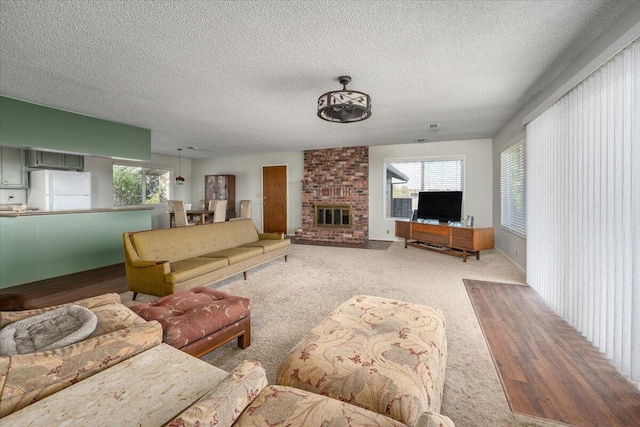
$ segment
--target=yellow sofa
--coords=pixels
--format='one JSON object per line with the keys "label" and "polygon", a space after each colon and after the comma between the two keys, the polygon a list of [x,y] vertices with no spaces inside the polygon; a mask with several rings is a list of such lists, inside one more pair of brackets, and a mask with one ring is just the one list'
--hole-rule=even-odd
{"label": "yellow sofa", "polygon": [[234,275],[243,272],[246,280],[246,272],[251,268],[262,264],[281,256],[287,260],[287,256],[290,252],[290,241],[278,233],[258,233],[251,219],[242,219],[232,221],[188,227],[169,228],[127,233],[123,234],[126,273],[130,291],[134,291],[134,300],[138,292],[152,295],[163,296],[198,286],[206,286]]}

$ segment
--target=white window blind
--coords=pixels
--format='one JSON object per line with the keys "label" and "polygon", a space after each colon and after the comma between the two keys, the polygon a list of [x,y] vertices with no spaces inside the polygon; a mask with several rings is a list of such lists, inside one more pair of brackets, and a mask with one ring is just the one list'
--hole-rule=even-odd
{"label": "white window blind", "polygon": [[526,128],[528,171],[527,182],[528,190],[527,283],[558,313],[588,339],[633,381],[640,381],[640,119],[640,41],[636,40],[528,124]]}
{"label": "white window blind", "polygon": [[385,163],[386,177],[385,216],[391,218],[408,218],[417,207],[418,201],[418,195],[420,191],[463,191],[464,181],[464,159],[430,159],[429,160],[395,161]]}
{"label": "white window blind", "polygon": [[522,236],[526,236],[526,144],[524,138],[501,153],[501,226]]}

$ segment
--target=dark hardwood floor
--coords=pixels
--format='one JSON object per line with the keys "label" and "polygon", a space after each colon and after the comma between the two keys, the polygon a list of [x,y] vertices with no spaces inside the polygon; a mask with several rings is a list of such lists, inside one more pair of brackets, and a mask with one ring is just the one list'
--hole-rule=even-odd
{"label": "dark hardwood floor", "polygon": [[[465,280],[465,284],[489,347],[511,409],[516,412],[578,426],[640,426],[640,392],[628,381],[592,346],[574,329],[544,305],[541,300],[529,286]],[[4,289],[0,289],[0,310],[41,307],[69,302],[109,292],[121,293],[128,290],[123,263],[102,268]]]}
{"label": "dark hardwood floor", "polygon": [[545,305],[543,301],[529,286],[465,280],[465,285],[488,345],[512,411],[577,426],[640,426],[640,391],[629,381],[621,375],[605,357],[572,327]]}
{"label": "dark hardwood floor", "polygon": [[38,308],[70,302],[89,297],[112,292],[121,293],[128,291],[128,284],[126,279],[124,263],[122,263],[83,272],[72,274],[3,289],[0,289],[0,310],[9,310]]}

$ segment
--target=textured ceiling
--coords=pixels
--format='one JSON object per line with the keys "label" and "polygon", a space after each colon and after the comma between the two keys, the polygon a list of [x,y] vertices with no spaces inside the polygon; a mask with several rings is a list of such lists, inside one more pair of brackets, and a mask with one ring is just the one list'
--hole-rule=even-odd
{"label": "textured ceiling", "polygon": [[[19,1],[0,0],[0,91],[2,95],[151,129],[153,153],[176,155],[176,148],[201,147],[201,151],[183,150],[185,157],[198,158],[347,146],[410,143],[424,137],[433,141],[492,137],[530,98],[538,93],[634,1],[318,1]],[[372,99],[372,118],[362,122],[349,124],[327,123],[316,116],[316,101],[322,93],[340,88],[336,77],[346,74],[353,77],[349,88],[368,93]],[[440,131],[428,131],[428,123],[440,123]]]}

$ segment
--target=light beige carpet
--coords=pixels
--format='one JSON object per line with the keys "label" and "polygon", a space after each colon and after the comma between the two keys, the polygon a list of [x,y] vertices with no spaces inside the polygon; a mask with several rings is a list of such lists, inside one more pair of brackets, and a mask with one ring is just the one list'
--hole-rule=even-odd
{"label": "light beige carpet", "polygon": [[[472,257],[465,263],[459,258],[413,248],[405,249],[401,243],[394,243],[387,251],[300,245],[293,245],[288,263],[280,259],[249,271],[248,281],[243,281],[242,275],[211,286],[226,292],[250,298],[252,309],[252,345],[244,350],[239,349],[234,341],[206,355],[201,359],[230,372],[242,359],[259,360],[266,370],[270,384],[274,383],[278,366],[290,349],[316,324],[338,305],[355,295],[366,294],[398,299],[442,308],[447,323],[448,359],[442,413],[451,417],[457,427],[474,426],[553,426],[558,424],[511,413],[478,322],[463,283],[462,278],[511,283],[524,283],[524,274],[499,253],[492,251],[483,252],[479,261]],[[131,306],[132,292],[121,295],[124,303]],[[140,294],[136,300],[143,302],[156,298]]]}

